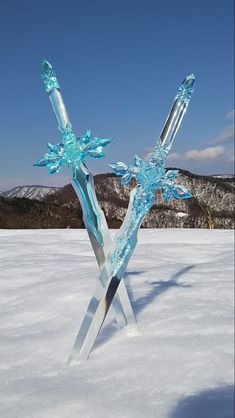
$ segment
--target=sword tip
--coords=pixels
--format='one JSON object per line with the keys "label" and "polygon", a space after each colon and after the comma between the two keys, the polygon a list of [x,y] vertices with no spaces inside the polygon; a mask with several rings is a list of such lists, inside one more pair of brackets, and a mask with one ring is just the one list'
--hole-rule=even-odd
{"label": "sword tip", "polygon": [[42,62],[41,69],[42,67],[42,72],[48,72],[46,71],[52,70],[52,65],[48,62],[50,61],[44,60]]}
{"label": "sword tip", "polygon": [[192,73],[189,75],[183,80],[182,85],[186,88],[190,88],[194,85],[195,81],[195,77],[193,73]]}
{"label": "sword tip", "polygon": [[42,76],[41,74],[44,84],[45,88],[48,93],[51,93],[54,88],[59,89],[60,89],[60,87],[57,80],[56,75],[51,64],[46,60],[43,60],[42,65]]}
{"label": "sword tip", "polygon": [[195,78],[194,74],[193,73],[189,75],[183,80],[183,81],[180,87],[177,95],[176,98],[177,99],[183,100],[186,103],[188,103],[191,97],[194,90]]}

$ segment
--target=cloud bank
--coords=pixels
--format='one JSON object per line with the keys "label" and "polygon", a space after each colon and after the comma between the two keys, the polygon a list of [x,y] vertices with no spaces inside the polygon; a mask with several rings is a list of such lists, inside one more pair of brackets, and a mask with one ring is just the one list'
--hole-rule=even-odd
{"label": "cloud bank", "polygon": [[215,146],[217,147],[210,147],[200,150],[193,149],[188,151],[182,155],[177,153],[171,153],[168,158],[168,162],[175,161],[179,161],[200,160],[211,160],[215,159],[224,154],[225,150],[224,147],[220,146]]}
{"label": "cloud bank", "polygon": [[202,160],[215,159],[224,154],[225,149],[221,146],[218,146],[214,147],[209,147],[202,150],[190,150],[186,152],[185,159],[188,160]]}
{"label": "cloud bank", "polygon": [[[171,153],[168,157],[168,162],[177,161],[190,161],[215,160],[224,155],[224,159],[228,162],[232,162],[233,150],[228,148],[226,151],[222,144],[227,144],[234,141],[234,123],[230,123],[229,125],[225,126],[215,138],[211,140],[211,144],[219,144],[216,146],[212,146],[202,149],[196,150],[198,149],[193,149],[189,150],[182,154],[177,153],[175,152]],[[231,121],[235,120],[234,119],[235,112],[233,108],[232,110],[228,112],[225,116],[226,119]]]}

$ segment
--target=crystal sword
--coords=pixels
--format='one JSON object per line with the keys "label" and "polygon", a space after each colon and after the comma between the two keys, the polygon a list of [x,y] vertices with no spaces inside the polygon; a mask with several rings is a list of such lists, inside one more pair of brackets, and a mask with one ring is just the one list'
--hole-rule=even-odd
{"label": "crystal sword", "polygon": [[[146,204],[146,208],[136,217],[133,217],[133,211],[136,201],[141,204],[139,197],[141,198],[141,185],[132,190],[129,203],[128,210],[123,223],[113,243],[111,251],[106,259],[106,263],[101,272],[102,279],[97,285],[89,304],[69,358],[67,363],[72,364],[88,358],[98,334],[101,328],[106,316],[113,298],[122,280],[126,268],[132,254],[137,243],[137,234],[144,217],[154,202],[154,199]],[[187,108],[193,92],[195,79],[193,73],[183,81],[180,87],[171,110],[168,116],[161,134],[153,153],[149,161],[151,164],[158,163],[157,156],[160,147],[163,149],[164,158],[163,165],[168,154]],[[111,261],[115,257],[115,264]],[[102,286],[105,282],[105,287]]]}
{"label": "crystal sword", "polygon": [[[72,184],[81,204],[83,213],[83,220],[87,230],[100,270],[102,269],[109,249],[111,245],[111,239],[103,211],[101,210],[96,197],[93,176],[85,164],[81,161],[79,166],[74,167],[73,173]],[[52,106],[58,125],[59,130],[65,129],[69,125],[71,125],[69,118],[63,99],[58,81],[55,73],[51,65],[48,61],[44,60],[42,64],[42,78]],[[116,319],[120,328],[127,324],[127,333],[131,333],[138,334],[136,322],[124,281],[118,291],[113,303]]]}

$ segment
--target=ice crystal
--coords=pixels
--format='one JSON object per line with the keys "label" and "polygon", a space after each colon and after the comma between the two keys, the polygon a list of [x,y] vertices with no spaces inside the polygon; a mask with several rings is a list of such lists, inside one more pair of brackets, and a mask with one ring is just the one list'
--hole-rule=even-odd
{"label": "ice crystal", "polygon": [[190,75],[186,77],[184,81],[181,85],[177,94],[175,98],[175,100],[178,99],[182,100],[186,103],[189,103],[190,100],[194,90],[194,85],[195,79],[194,74],[190,74]]}
{"label": "ice crystal", "polygon": [[63,129],[61,128],[60,130],[62,142],[54,145],[48,142],[48,151],[43,157],[36,161],[35,166],[44,166],[48,167],[51,174],[58,173],[64,164],[74,168],[78,167],[81,163],[83,161],[88,157],[96,159],[104,157],[103,147],[104,147],[110,143],[112,139],[110,138],[103,138],[95,137],[93,138],[91,133],[88,129],[84,135],[80,137],[76,137],[73,131],[71,124],[70,123]]}
{"label": "ice crystal", "polygon": [[42,64],[42,74],[41,76],[45,86],[46,91],[49,93],[55,88],[60,89],[60,87],[57,80],[56,75],[51,65],[48,61],[44,60]]}
{"label": "ice crystal", "polygon": [[174,183],[178,170],[165,170],[164,166],[167,153],[164,147],[159,146],[155,148],[154,152],[149,161],[145,162],[136,155],[129,166],[121,162],[118,162],[110,165],[116,175],[122,177],[121,182],[123,184],[128,184],[132,178],[135,178],[139,189],[139,196],[143,200],[147,199],[146,203],[148,207],[148,202],[154,198],[155,191],[161,189],[164,197],[167,202],[169,202],[173,196],[177,199],[184,199],[192,197],[191,193],[189,193],[185,187]]}

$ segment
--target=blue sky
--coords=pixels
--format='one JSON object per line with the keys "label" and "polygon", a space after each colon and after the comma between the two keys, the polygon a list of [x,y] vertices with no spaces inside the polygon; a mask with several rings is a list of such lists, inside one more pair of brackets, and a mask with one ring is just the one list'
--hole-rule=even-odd
{"label": "blue sky", "polygon": [[63,185],[69,182],[70,174],[67,167],[58,174],[49,176],[45,168],[32,167],[34,161],[46,153],[46,142],[59,143],[59,135],[51,107],[40,77],[41,60],[47,58],[55,69],[62,88],[64,99],[75,131],[79,135],[89,129],[97,136],[113,137],[113,141],[106,149],[106,158],[101,161],[87,161],[94,173],[109,171],[107,163],[119,160],[128,163],[136,153],[142,158],[151,148],[158,137],[179,85],[185,76],[193,72],[196,77],[195,92],[181,128],[176,137],[168,165],[187,169],[193,172],[205,174],[232,173],[234,165],[233,159],[234,87],[233,0],[112,0],[20,1],[4,0],[1,5],[0,28],[0,42],[1,64],[0,70],[1,88],[0,137],[1,144],[0,163],[0,190],[6,190],[17,185],[30,184]]}

